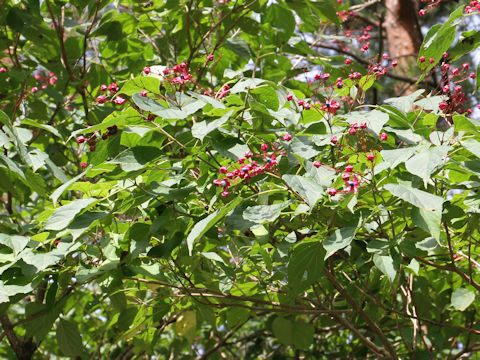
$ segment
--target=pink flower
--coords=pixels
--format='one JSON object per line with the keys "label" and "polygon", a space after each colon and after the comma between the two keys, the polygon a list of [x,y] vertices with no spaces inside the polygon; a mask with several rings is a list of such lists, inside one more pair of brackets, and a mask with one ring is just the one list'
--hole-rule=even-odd
{"label": "pink flower", "polygon": [[347,65],[350,65],[352,62],[352,60],[350,59],[345,59],[344,63]]}
{"label": "pink flower", "polygon": [[452,68],[451,71],[452,75],[456,76],[457,74],[458,76],[459,72],[458,68]]}
{"label": "pink flower", "polygon": [[288,94],[286,98],[287,98],[287,101],[291,101],[293,99],[293,95],[289,94]]}
{"label": "pink flower", "polygon": [[226,166],[222,166],[221,168],[220,166],[219,172],[223,174],[225,174],[229,171],[228,170]]}
{"label": "pink flower", "polygon": [[332,196],[336,195],[337,191],[336,188],[332,187],[330,188],[328,188],[328,193],[331,197]]}
{"label": "pink flower", "polygon": [[429,58],[428,62],[429,60],[429,63],[434,63],[435,61],[435,59],[433,58]]}
{"label": "pink flower", "polygon": [[462,68],[466,70],[467,69],[469,68],[469,64],[467,63],[463,63],[462,66]]}
{"label": "pink flower", "polygon": [[32,87],[31,91],[32,93],[36,93],[38,90],[38,88],[36,87]]}
{"label": "pink flower", "polygon": [[386,133],[381,133],[379,137],[381,141],[386,141],[388,138],[388,134]]}
{"label": "pink flower", "polygon": [[151,68],[149,67],[144,67],[143,70],[143,72],[147,75],[151,72]]}
{"label": "pink flower", "polygon": [[7,70],[5,67],[0,67],[0,73],[4,73],[8,71]]}
{"label": "pink flower", "polygon": [[439,103],[439,107],[441,110],[445,110],[446,109],[448,105],[446,101],[443,101]]}
{"label": "pink flower", "polygon": [[472,72],[472,74],[471,72],[469,76],[471,79],[475,79],[476,78],[476,74]]}
{"label": "pink flower", "polygon": [[288,134],[286,134],[283,136],[283,140],[288,141],[290,141],[292,139],[292,135]]}
{"label": "pink flower", "polygon": [[143,97],[147,97],[148,93],[146,90],[142,90],[141,92],[141,96]]}
{"label": "pink flower", "polygon": [[56,76],[53,76],[49,78],[49,83],[50,85],[54,85],[58,79]]}
{"label": "pink flower", "polygon": [[420,9],[419,12],[419,16],[425,16],[426,13],[424,9]]}
{"label": "pink flower", "polygon": [[88,166],[87,163],[84,162],[80,164],[81,168],[86,168]]}
{"label": "pink flower", "polygon": [[77,143],[80,144],[84,143],[86,140],[87,139],[83,136],[79,136],[76,140]]}
{"label": "pink flower", "polygon": [[162,71],[164,75],[168,75],[170,71],[168,68],[166,68]]}
{"label": "pink flower", "polygon": [[360,123],[360,128],[362,129],[366,129],[367,128],[367,124],[365,122],[361,122],[363,123]]}
{"label": "pink flower", "polygon": [[103,92],[107,91],[108,87],[106,85],[102,84],[100,87],[100,90],[98,91]]}
{"label": "pink flower", "polygon": [[112,83],[108,86],[108,90],[114,93],[118,91],[118,87],[116,83]]}
{"label": "pink flower", "polygon": [[395,67],[399,64],[398,63],[395,59],[393,62],[392,60],[392,66]]}
{"label": "pink flower", "polygon": [[207,61],[210,62],[214,60],[214,55],[213,54],[209,54],[207,57]]}
{"label": "pink flower", "polygon": [[367,155],[367,160],[373,162],[375,158],[375,155],[372,153],[371,153]]}
{"label": "pink flower", "polygon": [[268,150],[268,145],[266,143],[262,143],[261,146],[261,150],[265,152],[266,151]]}
{"label": "pink flower", "polygon": [[424,61],[425,63],[426,59],[424,56],[420,56],[419,58],[419,62],[423,63]]}
{"label": "pink flower", "polygon": [[353,170],[353,166],[349,164],[349,166],[348,164],[345,168],[345,170],[347,173],[351,173]]}
{"label": "pink flower", "polygon": [[97,97],[97,102],[100,104],[105,103],[107,101],[105,96],[101,95]]}
{"label": "pink flower", "polygon": [[337,137],[335,136],[333,136],[330,141],[332,144],[336,144],[338,141]]}
{"label": "pink flower", "polygon": [[119,96],[118,95],[114,101],[115,104],[119,105],[123,105],[126,101],[125,99]]}
{"label": "pink flower", "polygon": [[352,190],[354,194],[357,194],[358,190],[358,184],[359,184],[358,180],[354,175],[353,180],[346,181],[347,188],[346,188],[344,192],[347,193],[351,192]]}
{"label": "pink flower", "polygon": [[313,164],[314,167],[319,168],[321,166],[321,162],[319,161],[314,161]]}
{"label": "pink flower", "polygon": [[305,102],[303,101],[305,100],[299,99],[297,102],[298,106],[303,106]]}
{"label": "pink flower", "polygon": [[347,181],[350,179],[351,175],[350,173],[346,172],[347,173],[343,173],[342,176],[342,180]]}

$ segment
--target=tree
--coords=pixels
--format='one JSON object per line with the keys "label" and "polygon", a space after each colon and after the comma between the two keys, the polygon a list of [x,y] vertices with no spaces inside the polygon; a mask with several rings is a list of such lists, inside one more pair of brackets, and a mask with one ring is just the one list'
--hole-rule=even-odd
{"label": "tree", "polygon": [[[378,4],[323,1],[146,1],[2,1],[1,6],[0,124],[0,187],[2,206],[0,213],[0,351],[3,358],[69,357],[78,359],[191,358],[421,359],[457,359],[478,353],[480,345],[476,297],[480,288],[478,253],[480,124],[472,115],[470,90],[479,86],[467,56],[480,42],[477,30],[460,32],[473,16],[478,18],[480,3],[454,4],[446,20],[432,26],[418,50],[417,73],[407,73],[401,60],[382,50],[392,46],[381,24],[386,10]],[[396,81],[417,86],[417,90],[403,97],[395,93]],[[439,2],[428,4],[421,20],[433,15]]]}

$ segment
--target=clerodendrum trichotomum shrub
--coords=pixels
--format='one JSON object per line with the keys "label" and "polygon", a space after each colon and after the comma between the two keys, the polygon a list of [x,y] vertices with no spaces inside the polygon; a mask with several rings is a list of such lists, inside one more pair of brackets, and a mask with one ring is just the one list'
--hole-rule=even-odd
{"label": "clerodendrum trichotomum shrub", "polygon": [[480,287],[480,126],[476,98],[479,1],[299,1],[126,0],[26,1],[0,0],[0,324],[0,357],[7,359],[194,359],[448,359],[475,358],[480,350],[480,318],[477,312]]}

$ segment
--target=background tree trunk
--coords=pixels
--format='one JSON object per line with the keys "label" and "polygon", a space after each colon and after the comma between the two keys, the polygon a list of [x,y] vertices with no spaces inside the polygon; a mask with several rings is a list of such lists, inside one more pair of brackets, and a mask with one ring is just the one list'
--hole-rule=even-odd
{"label": "background tree trunk", "polygon": [[[391,58],[397,60],[398,64],[396,72],[407,75],[413,75],[418,71],[416,67],[416,58],[422,42],[422,36],[417,19],[417,10],[414,4],[411,0],[385,0],[386,13],[384,26],[386,35],[387,45],[388,52]],[[415,90],[415,86],[411,85],[400,84],[395,87],[398,96],[409,94]]]}

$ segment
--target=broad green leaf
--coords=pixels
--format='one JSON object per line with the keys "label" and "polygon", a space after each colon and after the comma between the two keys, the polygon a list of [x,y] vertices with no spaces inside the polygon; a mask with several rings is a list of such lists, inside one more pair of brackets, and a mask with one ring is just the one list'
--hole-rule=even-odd
{"label": "broad green leaf", "polygon": [[415,99],[419,96],[425,91],[424,89],[420,89],[409,95],[404,96],[400,97],[386,99],[384,102],[400,110],[405,113],[407,113],[411,110],[412,106],[414,103]]}
{"label": "broad green leaf", "polygon": [[160,84],[160,79],[155,77],[143,76],[141,77],[137,77],[133,79],[128,80],[123,86],[119,92],[128,96],[131,96],[136,93],[141,93],[142,90],[156,94],[159,92]]}
{"label": "broad green leaf", "polygon": [[406,147],[408,148],[403,148],[391,150],[382,150],[380,153],[383,160],[389,164],[391,169],[395,168],[395,167],[404,162],[414,155],[418,148],[416,147]]}
{"label": "broad green leaf", "polygon": [[473,302],[475,299],[475,293],[474,291],[470,291],[464,288],[459,288],[452,293],[451,298],[451,304],[456,310],[463,311],[467,309]]}
{"label": "broad green leaf", "polygon": [[316,149],[315,144],[306,137],[302,136],[295,136],[291,141],[289,145],[291,151],[296,154],[305,159],[310,159],[318,155],[319,151]]}
{"label": "broad green leaf", "polygon": [[251,221],[255,223],[261,224],[265,222],[272,222],[276,220],[280,216],[281,210],[282,210],[290,205],[290,201],[271,205],[263,205],[251,206],[246,208],[243,213],[243,218],[248,221]]}
{"label": "broad green leaf", "polygon": [[191,255],[192,253],[194,242],[201,238],[205,233],[219,221],[225,217],[228,213],[242,202],[242,198],[238,197],[229,203],[213,212],[213,213],[209,215],[195,224],[192,229],[188,235],[186,240],[189,253]]}
{"label": "broad green leaf", "polygon": [[150,146],[136,146],[128,149],[119,154],[116,158],[110,161],[110,163],[119,164],[123,170],[128,172],[133,171],[140,170],[155,159],[165,154],[159,148]]}
{"label": "broad green leaf", "polygon": [[55,127],[46,124],[42,124],[34,120],[30,119],[27,118],[27,119],[22,120],[21,124],[23,125],[27,125],[45,130],[60,138],[62,138],[62,136]]}
{"label": "broad green leaf", "polygon": [[84,177],[88,170],[85,170],[85,171],[81,173],[75,177],[70,180],[66,182],[55,190],[50,197],[51,198],[54,205],[56,205],[58,199],[63,193],[66,190],[74,183],[80,179]]}
{"label": "broad green leaf", "polygon": [[4,234],[0,233],[0,244],[4,245],[12,249],[15,257],[25,248],[29,241],[29,238],[24,236],[16,235],[12,235]]}
{"label": "broad green leaf", "polygon": [[250,310],[246,308],[236,307],[234,307],[229,309],[226,313],[226,316],[228,324],[231,328],[233,328],[238,325],[244,323],[248,318],[250,314]]}
{"label": "broad green leaf", "polygon": [[237,37],[226,39],[225,43],[228,47],[238,55],[243,58],[254,58],[255,56],[249,44],[249,43],[239,36],[235,36]]}
{"label": "broad green leaf", "polygon": [[211,132],[221,127],[225,123],[227,122],[234,110],[230,110],[229,112],[224,115],[220,118],[209,122],[205,121],[198,122],[194,123],[191,130],[192,132],[192,136],[201,140],[201,141]]}
{"label": "broad green leaf", "polygon": [[387,276],[391,283],[395,280],[396,275],[396,271],[393,264],[393,260],[391,256],[381,256],[383,255],[374,254],[373,259],[373,261],[375,265],[381,272]]}
{"label": "broad green leaf", "polygon": [[417,207],[425,209],[431,211],[441,211],[443,204],[443,199],[440,197],[418,189],[413,188],[409,186],[397,184],[390,183],[383,186],[385,190],[389,191],[395,196]]}
{"label": "broad green leaf", "polygon": [[191,342],[193,339],[197,325],[196,312],[194,311],[186,311],[177,317],[175,325],[175,331],[177,335],[184,337]]}
{"label": "broad green leaf", "polygon": [[329,258],[332,255],[336,252],[350,245],[350,244],[354,238],[356,231],[356,227],[348,227],[346,228],[338,229],[332,234],[326,238],[323,242],[323,246],[326,250],[325,259]]}
{"label": "broad green leaf", "polygon": [[433,211],[422,208],[415,207],[412,211],[412,218],[414,223],[425,231],[430,233],[434,238],[438,240],[440,239],[441,223],[441,219],[442,215],[440,211]]}
{"label": "broad green leaf", "polygon": [[47,230],[61,230],[67,227],[79,213],[96,201],[98,200],[94,198],[84,198],[75,200],[66,205],[59,207],[45,222],[43,227]]}
{"label": "broad green leaf", "polygon": [[432,174],[445,164],[448,153],[453,147],[447,146],[435,146],[428,149],[422,149],[420,153],[416,154],[405,162],[406,169],[412,174],[419,176],[423,180],[425,188],[429,182]]}
{"label": "broad green leaf", "polygon": [[57,343],[62,353],[69,357],[85,356],[85,352],[81,336],[75,323],[60,318],[57,323],[56,332],[56,337]]}
{"label": "broad green leaf", "polygon": [[282,176],[282,178],[288,185],[291,188],[303,198],[312,209],[319,199],[323,196],[325,191],[323,187],[313,180],[299,175],[291,175],[287,174]]}
{"label": "broad green leaf", "polygon": [[308,349],[313,342],[314,330],[313,326],[310,324],[302,322],[298,322],[286,319],[281,317],[277,317],[272,324],[272,329],[275,336],[279,342],[285,345],[290,345],[295,347],[299,349]]}
{"label": "broad green leaf", "polygon": [[254,89],[259,85],[265,82],[265,80],[256,78],[246,78],[248,79],[243,79],[239,81],[231,88],[230,92],[233,94],[239,93],[241,92],[245,92],[249,89]]}
{"label": "broad green leaf", "polygon": [[191,96],[195,98],[211,105],[216,109],[226,109],[225,105],[221,102],[213,97],[200,94],[191,91],[187,91],[187,93]]}
{"label": "broad green leaf", "polygon": [[21,257],[26,263],[31,265],[35,267],[39,272],[54,264],[58,262],[63,256],[59,254],[51,253],[53,252],[47,253],[38,253],[36,252],[28,251],[23,253]]}
{"label": "broad green leaf", "polygon": [[168,108],[157,102],[153,99],[149,97],[143,97],[140,93],[136,93],[132,95],[132,99],[139,108],[141,109],[159,116],[164,119],[183,119],[188,116],[187,112],[181,110],[180,108],[172,106]]}
{"label": "broad green leaf", "polygon": [[480,158],[480,142],[477,141],[472,139],[468,139],[461,142],[461,143],[464,147],[467,150],[478,158]]}
{"label": "broad green leaf", "polygon": [[10,119],[5,112],[2,111],[4,110],[0,110],[0,122],[4,124],[6,126],[10,128],[12,127]]}
{"label": "broad green leaf", "polygon": [[357,123],[358,124],[363,123],[367,123],[367,129],[373,132],[377,137],[380,133],[384,125],[388,122],[389,118],[387,114],[378,110],[374,110],[366,112],[361,112],[357,111],[348,113],[341,116],[346,119],[349,124]]}
{"label": "broad green leaf", "polygon": [[324,264],[325,251],[318,239],[313,239],[311,240],[303,241],[294,247],[288,266],[288,279],[290,284],[298,284],[302,279],[306,271],[307,273],[307,279],[311,282],[320,278]]}

